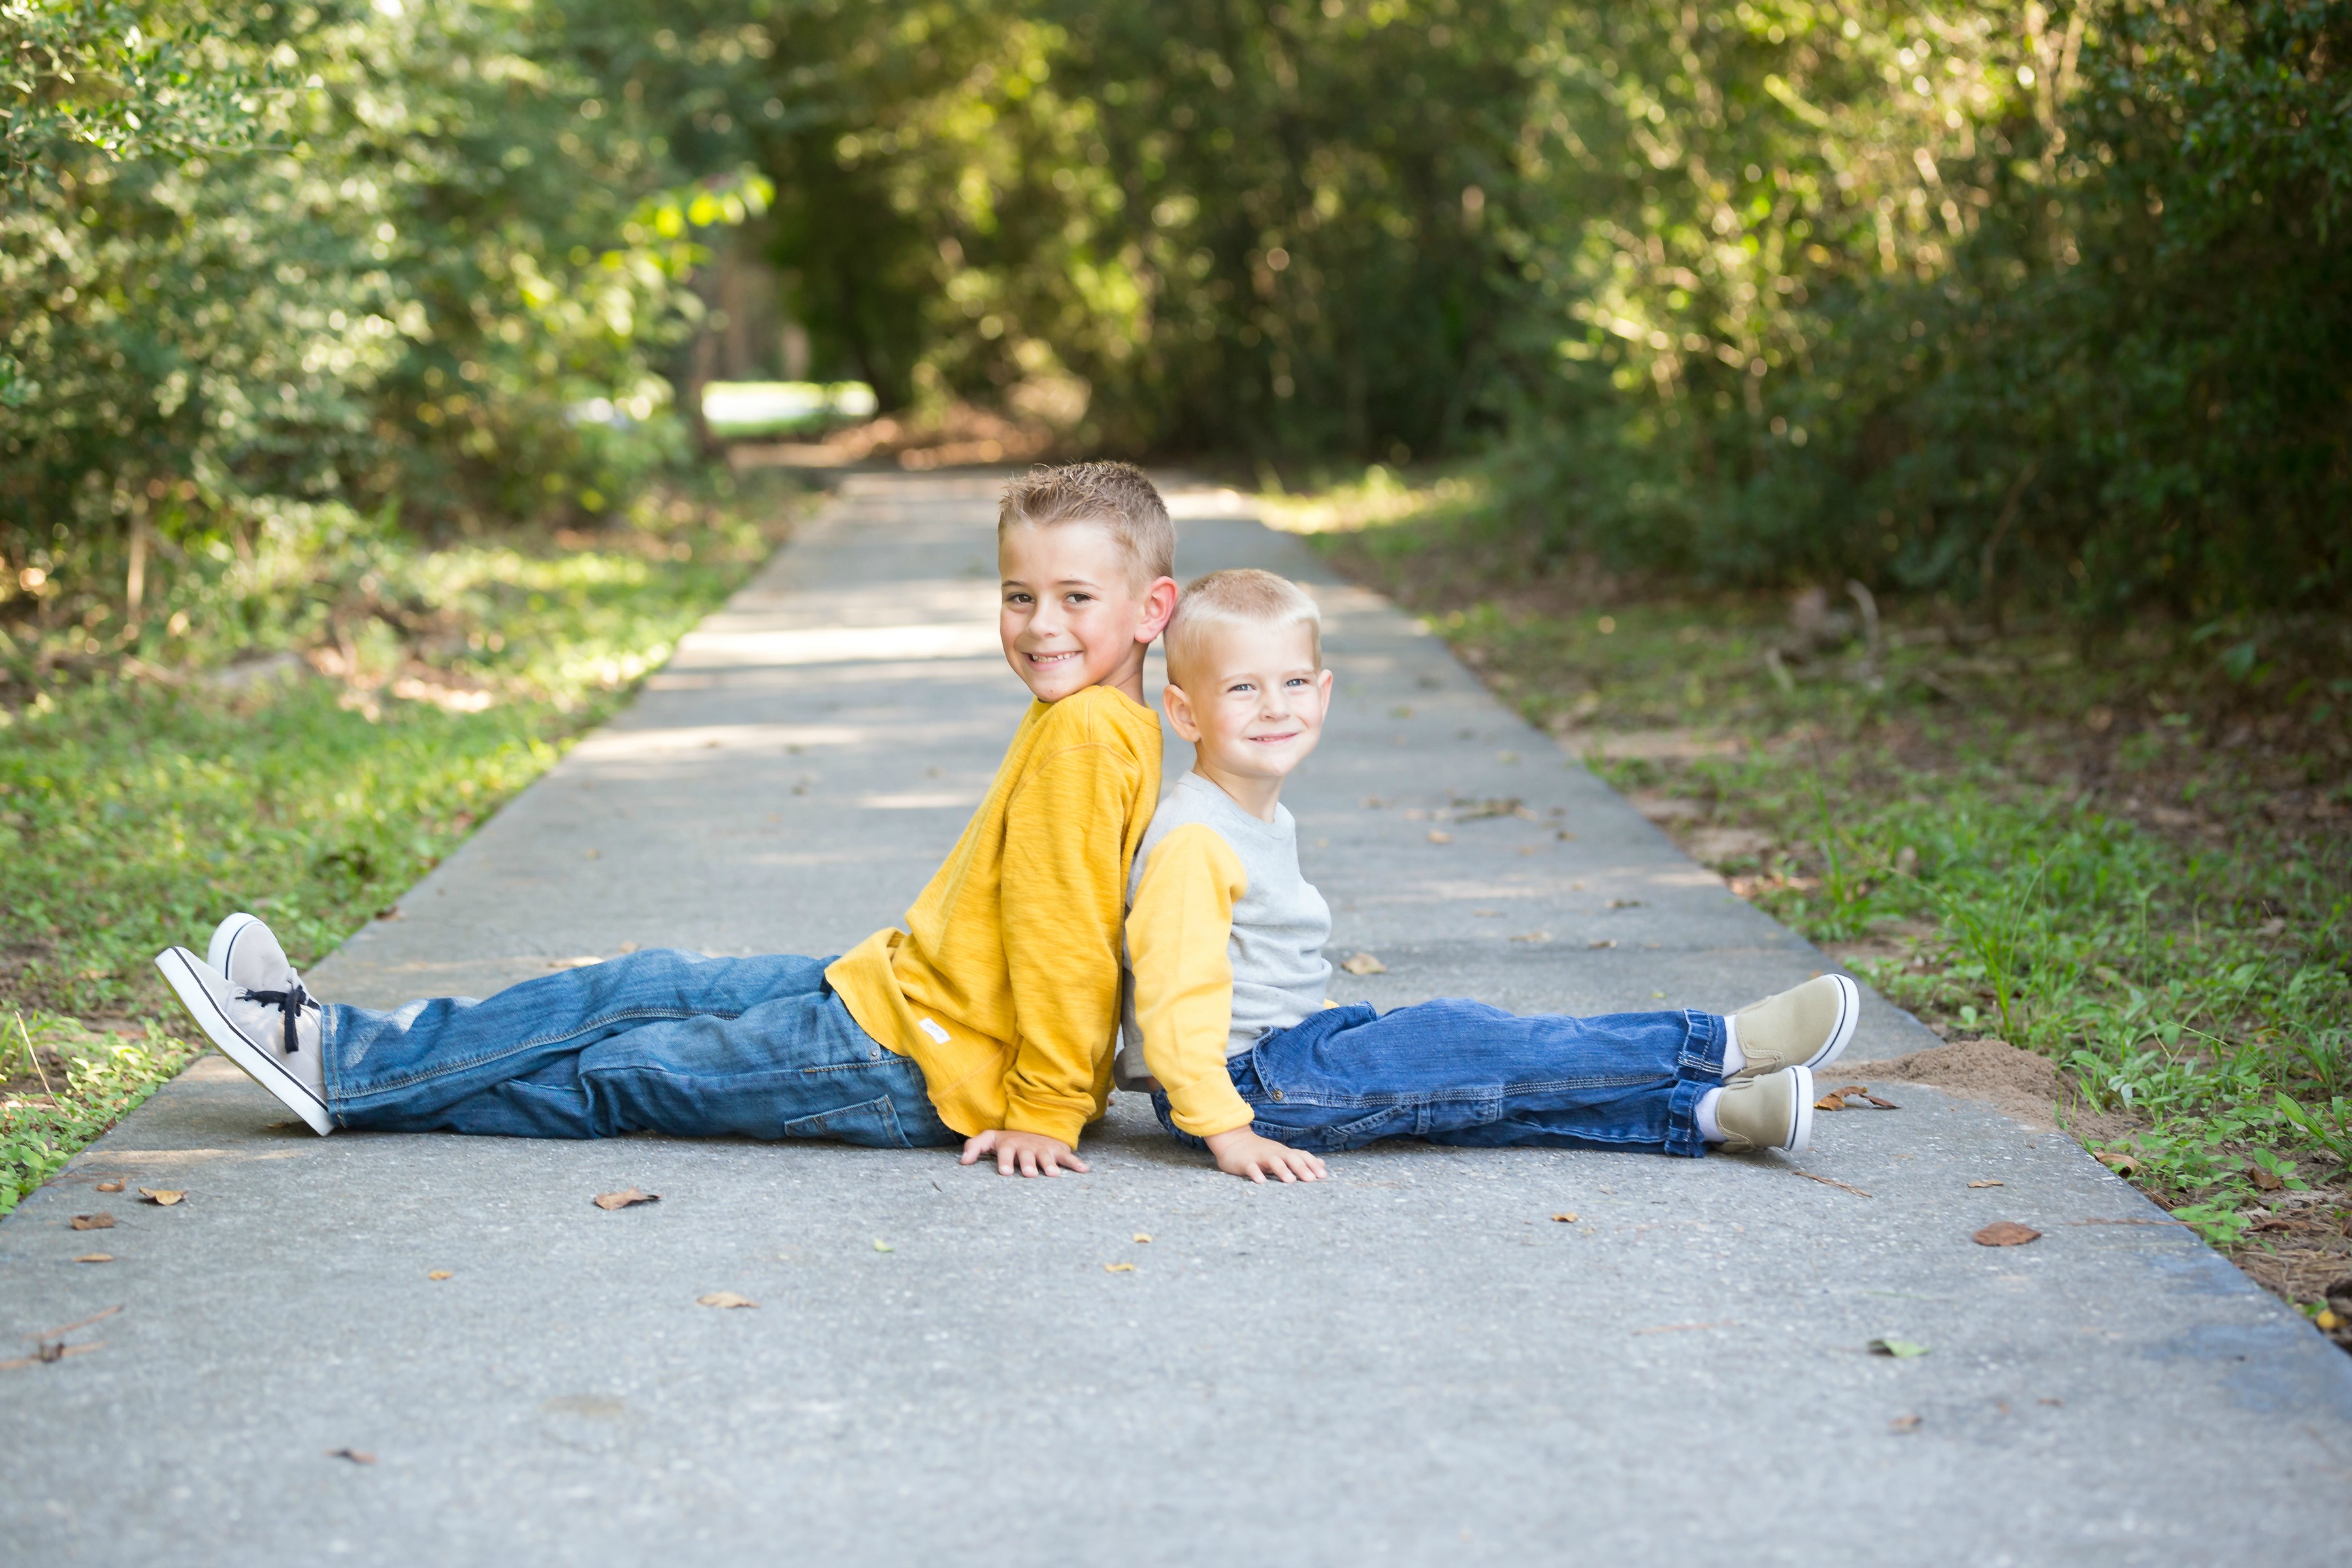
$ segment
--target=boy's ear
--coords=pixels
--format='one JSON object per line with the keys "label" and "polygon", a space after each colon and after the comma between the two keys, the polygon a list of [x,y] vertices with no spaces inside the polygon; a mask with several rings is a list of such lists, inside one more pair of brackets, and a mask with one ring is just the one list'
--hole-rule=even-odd
{"label": "boy's ear", "polygon": [[1163,684],[1161,700],[1163,708],[1171,725],[1187,743],[1198,743],[1201,734],[1200,727],[1193,714],[1189,699],[1181,689],[1172,684]]}
{"label": "boy's ear", "polygon": [[1174,611],[1179,595],[1179,587],[1173,578],[1163,576],[1155,580],[1146,591],[1142,600],[1142,613],[1137,627],[1136,641],[1147,644],[1158,638],[1164,631]]}

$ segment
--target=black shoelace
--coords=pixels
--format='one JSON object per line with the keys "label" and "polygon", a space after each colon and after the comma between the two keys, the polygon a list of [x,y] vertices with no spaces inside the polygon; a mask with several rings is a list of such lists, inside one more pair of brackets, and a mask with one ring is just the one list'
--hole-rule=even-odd
{"label": "black shoelace", "polygon": [[307,992],[299,980],[294,980],[284,990],[271,991],[244,990],[240,999],[279,1007],[283,1019],[283,1049],[286,1054],[295,1054],[299,1049],[299,1022],[303,1009],[316,1010],[320,1006]]}

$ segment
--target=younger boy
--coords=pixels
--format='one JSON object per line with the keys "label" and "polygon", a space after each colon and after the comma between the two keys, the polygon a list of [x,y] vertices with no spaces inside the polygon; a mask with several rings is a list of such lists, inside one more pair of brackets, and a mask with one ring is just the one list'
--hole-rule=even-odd
{"label": "younger boy", "polygon": [[576,1139],[652,1130],[682,1136],[822,1137],[893,1148],[964,1141],[965,1164],[993,1152],[1001,1173],[1050,1175],[1087,1169],[1074,1154],[1082,1126],[1102,1113],[1117,1016],[1124,883],[1160,790],[1160,731],[1140,692],[1144,654],[1173,608],[1173,529],[1161,499],[1141,472],[1124,464],[1088,464],[1033,473],[1008,485],[1000,509],[1001,638],[1005,656],[1034,699],[986,796],[952,852],[898,929],[880,931],[841,958],[715,957],[656,949],[520,984],[488,999],[421,1000],[387,1013],[310,997],[268,926],[236,914],[216,931],[206,961],[175,946],[156,960],[184,1005],[229,1058],[324,1135],[338,1126]]}
{"label": "younger boy", "polygon": [[1377,1015],[1370,1005],[1327,1005],[1328,907],[1298,870],[1293,819],[1278,802],[1284,782],[1315,748],[1328,707],[1333,674],[1321,667],[1318,610],[1294,584],[1262,571],[1225,571],[1189,584],[1167,632],[1164,706],[1174,729],[1195,746],[1196,763],[1160,805],[1133,868],[1127,938],[1132,980],[1118,1068],[1121,1087],[1149,1088],[1162,1124],[1236,1175],[1288,1182],[1325,1175],[1319,1154],[1403,1134],[1456,1145],[1594,1147],[1698,1156],[1708,1142],[1730,1151],[1806,1146],[1814,1094],[1811,1069],[1832,1060],[1853,1037],[1860,992],[1844,975],[1825,975],[1723,1017],[1693,1010],[1574,1017],[1512,1015],[1479,1003],[1444,999]]}

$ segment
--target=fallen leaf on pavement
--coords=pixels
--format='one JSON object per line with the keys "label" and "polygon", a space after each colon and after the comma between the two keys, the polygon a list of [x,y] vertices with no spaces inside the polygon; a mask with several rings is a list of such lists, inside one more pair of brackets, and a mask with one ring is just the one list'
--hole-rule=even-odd
{"label": "fallen leaf on pavement", "polygon": [[1579,1219],[1578,1214],[1572,1211],[1565,1211],[1553,1214],[1550,1217],[1554,1222],[1570,1224],[1577,1223]]}
{"label": "fallen leaf on pavement", "polygon": [[1588,950],[1594,951],[1615,948],[1618,944],[1614,939],[1595,939],[1588,942]]}
{"label": "fallen leaf on pavement", "polygon": [[881,1238],[874,1238],[873,1243],[873,1250],[878,1253],[887,1253],[895,1251],[895,1247]]}
{"label": "fallen leaf on pavement", "polygon": [[1848,1084],[1832,1091],[1839,1095],[1852,1095],[1867,1096],[1869,1092],[1866,1085]]}
{"label": "fallen leaf on pavement", "polygon": [[1921,1423],[1921,1417],[1916,1415],[1904,1415],[1894,1418],[1889,1424],[1891,1432],[1897,1434],[1907,1434],[1916,1430]]}
{"label": "fallen leaf on pavement", "polygon": [[96,1214],[73,1215],[69,1222],[70,1228],[77,1231],[97,1230],[115,1227],[116,1220],[110,1213],[102,1211]]}
{"label": "fallen leaf on pavement", "polygon": [[2000,1221],[1990,1225],[1975,1232],[1972,1239],[1979,1245],[1990,1247],[2007,1247],[2027,1244],[2039,1238],[2042,1233],[2017,1222]]}
{"label": "fallen leaf on pavement", "polygon": [[110,1262],[114,1260],[113,1255],[102,1253],[93,1253],[78,1256],[73,1261],[90,1264]]}
{"label": "fallen leaf on pavement", "polygon": [[1969,1189],[1977,1189],[1999,1187],[2005,1185],[2002,1181],[1991,1179],[1971,1180],[1967,1184]]}
{"label": "fallen leaf on pavement", "polygon": [[1551,939],[1550,932],[1539,930],[1513,935],[1507,939],[1513,942],[1538,944],[1548,943]]}
{"label": "fallen leaf on pavement", "polygon": [[1822,1096],[1814,1102],[1814,1109],[1824,1111],[1838,1111],[1846,1108],[1844,1100],[1840,1093],[1833,1092]]}
{"label": "fallen leaf on pavement", "polygon": [[145,1201],[159,1206],[172,1206],[182,1202],[186,1194],[184,1190],[142,1188],[138,1189],[140,1196]]}
{"label": "fallen leaf on pavement", "polygon": [[43,1342],[33,1355],[0,1361],[0,1370],[16,1370],[34,1365],[52,1363],[97,1351],[104,1346],[105,1342],[94,1342],[86,1344],[69,1346],[59,1343]]}
{"label": "fallen leaf on pavement", "polygon": [[1431,829],[1427,836],[1428,842],[1436,845],[1446,845],[1453,842],[1453,836],[1449,833],[1436,829]]}
{"label": "fallen leaf on pavement", "polygon": [[1821,1184],[1832,1186],[1852,1194],[1867,1198],[1873,1195],[1868,1192],[1841,1181],[1791,1167],[1795,1173]]}
{"label": "fallen leaf on pavement", "polygon": [[125,1184],[122,1179],[117,1179],[110,1182],[97,1184],[93,1190],[100,1193],[119,1193],[124,1190]]}
{"label": "fallen leaf on pavement", "polygon": [[429,1270],[426,1277],[429,1280],[437,1281],[448,1279],[453,1277],[453,1272],[446,1269]]}
{"label": "fallen leaf on pavement", "polygon": [[1113,1273],[1132,1272],[1136,1270],[1136,1265],[1130,1262],[1114,1262],[1102,1265],[1104,1271]]}
{"label": "fallen leaf on pavement", "polygon": [[1349,973],[1360,976],[1386,973],[1388,968],[1378,957],[1369,952],[1360,951],[1343,962],[1340,967]]}
{"label": "fallen leaf on pavement", "polygon": [[697,1298],[698,1304],[715,1309],[734,1309],[755,1308],[759,1305],[756,1301],[731,1291],[718,1291],[704,1294]]}
{"label": "fallen leaf on pavement", "polygon": [[1864,1097],[1876,1109],[1888,1110],[1900,1110],[1899,1105],[1874,1094],[1864,1093]]}
{"label": "fallen leaf on pavement", "polygon": [[1133,1242],[1139,1244],[1149,1244],[1154,1239],[1150,1234],[1139,1231],[1133,1234],[1132,1238]]}
{"label": "fallen leaf on pavement", "polygon": [[1889,1336],[1870,1340],[1866,1348],[1871,1353],[1902,1359],[1911,1359],[1930,1353],[1929,1347],[1901,1337]]}
{"label": "fallen leaf on pavement", "polygon": [[609,1212],[640,1205],[661,1202],[659,1194],[647,1194],[633,1186],[625,1190],[598,1194],[592,1200],[596,1206]]}
{"label": "fallen leaf on pavement", "polygon": [[371,1451],[342,1447],[326,1451],[326,1457],[341,1458],[360,1465],[374,1465],[377,1461],[376,1456]]}

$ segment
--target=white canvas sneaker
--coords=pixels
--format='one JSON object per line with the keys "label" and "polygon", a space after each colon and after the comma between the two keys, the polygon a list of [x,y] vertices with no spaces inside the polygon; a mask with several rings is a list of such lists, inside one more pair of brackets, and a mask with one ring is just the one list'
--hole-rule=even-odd
{"label": "white canvas sneaker", "polygon": [[212,935],[205,958],[206,964],[240,989],[283,990],[289,980],[299,980],[273,931],[258,916],[238,911],[222,921]]}
{"label": "white canvas sneaker", "polygon": [[205,1035],[239,1068],[323,1136],[334,1129],[325,1100],[320,1050],[319,1004],[308,995],[289,967],[281,967],[282,983],[260,987],[240,986],[181,946],[159,953],[155,963]]}

